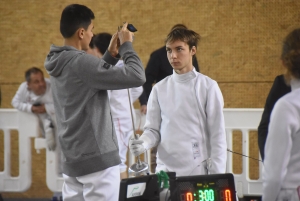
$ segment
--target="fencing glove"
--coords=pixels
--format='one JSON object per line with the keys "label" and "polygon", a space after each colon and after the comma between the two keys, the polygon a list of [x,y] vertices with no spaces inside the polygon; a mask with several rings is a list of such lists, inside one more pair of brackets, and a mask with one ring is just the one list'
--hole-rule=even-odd
{"label": "fencing glove", "polygon": [[132,137],[129,141],[129,147],[130,151],[134,156],[138,156],[146,151],[144,145],[143,146],[144,141],[139,139],[137,140],[133,138]]}

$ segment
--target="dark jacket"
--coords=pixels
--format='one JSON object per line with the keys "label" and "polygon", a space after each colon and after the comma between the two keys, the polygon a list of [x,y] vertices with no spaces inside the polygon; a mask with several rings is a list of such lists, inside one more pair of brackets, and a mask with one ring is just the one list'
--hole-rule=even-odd
{"label": "dark jacket", "polygon": [[270,118],[271,113],[275,104],[279,98],[280,98],[291,91],[291,87],[285,84],[284,75],[280,75],[275,78],[275,79],[272,87],[266,100],[266,101],[261,121],[258,127],[258,143],[261,156],[262,160],[264,160],[264,149],[268,133],[268,129]]}

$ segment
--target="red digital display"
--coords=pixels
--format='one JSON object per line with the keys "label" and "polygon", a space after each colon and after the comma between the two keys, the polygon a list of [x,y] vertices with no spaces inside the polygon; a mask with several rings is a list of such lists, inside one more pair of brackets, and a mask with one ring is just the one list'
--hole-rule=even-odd
{"label": "red digital display", "polygon": [[186,192],[186,200],[189,201],[193,201],[193,197],[192,193],[188,192],[187,194]]}
{"label": "red digital display", "polygon": [[225,198],[226,201],[231,201],[231,194],[230,190],[226,189],[228,190],[225,190],[225,196],[226,200]]}

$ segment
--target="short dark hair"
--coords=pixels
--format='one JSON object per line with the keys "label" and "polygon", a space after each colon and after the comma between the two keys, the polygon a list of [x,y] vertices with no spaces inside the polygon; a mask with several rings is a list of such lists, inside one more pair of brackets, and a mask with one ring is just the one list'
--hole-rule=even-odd
{"label": "short dark hair", "polygon": [[30,78],[31,74],[41,73],[43,76],[43,73],[40,69],[36,67],[33,67],[29,69],[25,72],[25,80],[28,82],[30,82]]}
{"label": "short dark hair", "polygon": [[300,79],[300,29],[298,28],[289,33],[284,40],[282,50],[281,58],[284,64],[288,71],[287,75],[288,73],[298,79]]}
{"label": "short dark hair", "polygon": [[98,49],[102,55],[105,53],[109,46],[111,38],[112,38],[112,35],[108,33],[99,33],[95,35],[94,35],[93,39],[93,43],[94,47],[98,48]]}
{"label": "short dark hair", "polygon": [[186,25],[182,24],[175,24],[171,29],[171,31],[175,29],[181,28],[184,29],[188,29]]}
{"label": "short dark hair", "polygon": [[200,39],[200,35],[195,32],[191,30],[189,30],[185,28],[173,28],[165,40],[165,44],[167,44],[169,42],[173,42],[177,40],[179,40],[185,42],[189,45],[189,49],[190,49],[194,46],[195,46],[197,50],[197,46]]}
{"label": "short dark hair", "polygon": [[74,35],[75,32],[81,27],[87,30],[88,26],[91,24],[91,20],[95,18],[94,14],[91,9],[83,5],[75,4],[71,4],[64,9],[61,16],[60,25],[60,31],[63,37],[65,38],[69,38]]}

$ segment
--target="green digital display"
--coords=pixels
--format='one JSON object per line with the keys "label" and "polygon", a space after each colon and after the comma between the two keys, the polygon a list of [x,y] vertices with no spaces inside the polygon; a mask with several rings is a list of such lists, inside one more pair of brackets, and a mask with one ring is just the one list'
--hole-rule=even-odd
{"label": "green digital display", "polygon": [[215,200],[214,196],[215,198],[214,194],[214,190],[210,189],[205,189],[207,190],[199,190],[198,193],[199,201],[213,201]]}

